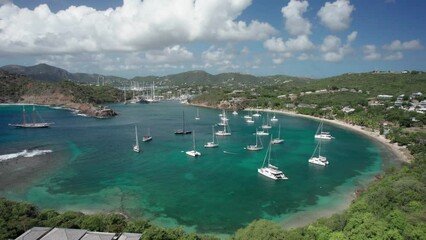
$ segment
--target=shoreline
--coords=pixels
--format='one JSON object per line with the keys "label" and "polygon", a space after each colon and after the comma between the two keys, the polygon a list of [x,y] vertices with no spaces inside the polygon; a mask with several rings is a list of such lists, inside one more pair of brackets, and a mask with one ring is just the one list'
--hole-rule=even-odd
{"label": "shoreline", "polygon": [[85,117],[91,117],[99,119],[112,118],[118,114],[110,108],[108,108],[101,106],[97,106],[87,103],[63,103],[59,104],[55,103],[51,104],[45,103],[33,103],[19,102],[14,103],[0,103],[0,106],[29,106],[31,105],[47,107],[52,109],[56,109],[67,110],[73,113],[73,114]]}
{"label": "shoreline", "polygon": [[[329,203],[333,206],[323,209],[316,207],[321,206],[327,206],[327,204],[319,203],[313,206],[280,220],[278,223],[285,229],[291,229],[308,226],[321,218],[330,217],[334,214],[340,213],[347,209],[350,205],[357,197],[357,190],[364,188],[375,179],[375,176],[371,176],[371,179],[351,188],[351,190],[343,190],[343,186],[338,187],[334,193],[335,197],[341,200],[339,203]],[[370,139],[381,146],[391,154],[394,156],[395,160],[404,163],[409,163],[413,158],[406,148],[401,147],[394,143],[390,143],[390,141],[377,132],[372,132],[367,130],[362,126],[352,125],[339,120],[322,119],[318,117],[307,115],[297,113],[293,111],[272,109],[259,109],[247,108],[238,112],[251,111],[268,112],[282,114],[295,117],[301,117],[317,121],[323,120],[325,122],[333,125],[362,135]],[[193,106],[204,107],[212,109],[218,109],[211,106],[206,106],[203,104],[189,104]]]}
{"label": "shoreline", "polygon": [[406,163],[410,163],[413,158],[411,154],[406,151],[403,151],[407,149],[399,146],[395,143],[392,143],[382,135],[377,132],[372,132],[367,130],[362,126],[349,124],[343,121],[335,119],[332,120],[328,119],[323,119],[318,117],[296,113],[296,112],[284,110],[260,109],[247,108],[245,111],[254,111],[259,110],[257,111],[267,112],[278,113],[286,115],[306,118],[319,121],[323,120],[324,122],[332,124],[336,126],[356,132],[368,137],[373,140],[383,145],[387,149],[395,155],[399,161]]}

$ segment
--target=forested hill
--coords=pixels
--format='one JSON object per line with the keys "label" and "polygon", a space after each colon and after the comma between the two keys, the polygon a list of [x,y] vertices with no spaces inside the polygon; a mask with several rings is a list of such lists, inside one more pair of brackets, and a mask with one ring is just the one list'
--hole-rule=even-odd
{"label": "forested hill", "polygon": [[192,86],[215,86],[235,88],[247,88],[261,86],[270,86],[294,81],[299,82],[305,82],[310,79],[304,78],[282,75],[266,76],[255,76],[247,74],[237,73],[225,73],[214,75],[208,73],[204,71],[191,71],[163,76],[139,76],[129,79],[113,76],[108,76],[99,74],[77,73],[71,73],[63,69],[45,64],[39,64],[34,66],[7,65],[0,68],[1,69],[12,73],[16,73],[24,75],[36,80],[55,82],[66,80],[81,83],[96,85],[110,85],[118,87],[128,87],[132,84],[138,83],[140,87],[150,85],[154,83],[157,86],[175,86],[179,87]]}
{"label": "forested hill", "polygon": [[111,102],[116,102],[123,99],[122,91],[110,86],[94,86],[80,85],[71,81],[50,82],[42,81],[37,81],[21,74],[11,73],[1,70],[0,71],[0,103],[29,103],[62,106],[78,110],[88,115],[100,117],[107,117],[105,116],[100,116],[100,111],[103,114],[113,114],[112,112],[108,112],[104,109],[100,109],[95,105]]}
{"label": "forested hill", "polygon": [[107,76],[98,74],[78,73],[71,73],[64,69],[56,67],[46,64],[39,64],[33,66],[9,65],[4,66],[0,68],[2,70],[12,73],[21,74],[29,77],[35,80],[45,81],[50,82],[71,81],[81,83],[96,85],[104,85],[104,83],[107,85],[114,85],[119,86],[128,82],[128,79],[114,76]]}
{"label": "forested hill", "polygon": [[397,95],[404,94],[408,95],[414,92],[422,91],[423,93],[426,89],[426,73],[417,71],[413,71],[409,73],[350,73],[318,80],[310,81],[305,85],[301,86],[300,91],[302,92],[320,90],[322,89],[335,90],[343,88],[359,90],[370,93],[370,95],[375,96],[382,94]]}
{"label": "forested hill", "polygon": [[294,81],[299,82],[305,82],[310,79],[282,75],[268,76],[256,76],[240,73],[223,73],[215,75],[210,74],[204,71],[189,71],[185,72],[161,77],[150,76],[146,77],[136,77],[131,80],[135,81],[150,84],[154,82],[156,85],[165,86],[194,86],[198,85],[205,86],[218,86],[236,89],[241,88],[247,88],[261,86],[270,86]]}

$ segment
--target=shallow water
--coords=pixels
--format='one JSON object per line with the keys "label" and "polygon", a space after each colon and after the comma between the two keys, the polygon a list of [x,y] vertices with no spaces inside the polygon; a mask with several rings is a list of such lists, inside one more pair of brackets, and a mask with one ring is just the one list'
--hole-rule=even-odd
{"label": "shallow water", "polygon": [[[277,115],[279,122],[273,125],[272,132],[277,135],[279,123],[285,143],[273,146],[273,164],[283,170],[290,180],[282,181],[272,181],[258,174],[257,169],[263,162],[269,137],[261,137],[265,148],[257,152],[251,152],[244,149],[246,145],[255,143],[254,132],[262,123],[266,112],[252,125],[247,125],[243,119],[244,111],[237,116],[228,113],[232,136],[219,138],[219,148],[206,149],[202,146],[211,139],[211,126],[219,122],[218,110],[199,108],[200,121],[194,120],[197,108],[172,102],[163,102],[155,104],[112,105],[120,115],[111,119],[96,119],[77,116],[68,111],[39,107],[39,111],[45,120],[56,122],[50,129],[13,129],[6,125],[11,122],[19,121],[22,106],[0,106],[0,156],[21,152],[27,149],[50,150],[54,152],[36,156],[41,158],[60,153],[56,160],[62,163],[54,169],[46,167],[36,169],[44,172],[37,179],[32,178],[25,188],[15,192],[13,183],[5,190],[1,190],[0,195],[13,199],[29,201],[41,207],[61,210],[102,211],[119,211],[133,217],[146,217],[163,226],[182,226],[191,231],[214,233],[231,233],[258,218],[267,218],[278,222],[305,211],[328,209],[346,200],[357,185],[364,183],[382,170],[385,158],[389,158],[385,150],[364,136],[330,125],[324,124],[326,131],[330,131],[336,139],[324,142],[321,153],[328,158],[330,165],[326,167],[308,165],[308,161],[317,143],[313,137],[318,125],[316,121],[291,116]],[[203,154],[198,158],[189,157],[183,152],[192,149],[192,135],[174,135],[174,131],[182,126],[182,110],[185,111],[187,128],[195,130],[197,150]],[[132,151],[135,123],[139,130],[139,140],[149,129],[153,138],[152,142],[141,143],[142,152],[138,154]]]}

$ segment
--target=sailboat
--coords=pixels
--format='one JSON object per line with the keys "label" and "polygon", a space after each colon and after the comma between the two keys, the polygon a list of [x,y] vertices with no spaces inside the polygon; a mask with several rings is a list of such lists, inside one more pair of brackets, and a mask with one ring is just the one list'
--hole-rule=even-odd
{"label": "sailboat", "polygon": [[140,151],[138,138],[137,127],[135,124],[135,131],[136,141],[134,145],[133,146],[133,151],[139,153]]}
{"label": "sailboat", "polygon": [[149,103],[157,103],[158,101],[155,96],[155,86],[153,81],[152,85],[151,90],[152,88],[151,92],[151,96],[145,99],[146,102]]}
{"label": "sailboat", "polygon": [[196,120],[200,120],[199,113],[199,109],[197,109],[197,113],[195,119]]}
{"label": "sailboat", "polygon": [[273,127],[269,124],[268,120],[269,121],[268,119],[269,117],[267,112],[267,116],[265,120],[264,118],[264,124],[260,127],[263,129],[269,129]]}
{"label": "sailboat", "polygon": [[256,130],[256,135],[261,136],[268,136],[269,135],[269,131],[268,133],[267,128],[265,132],[265,130]]}
{"label": "sailboat", "polygon": [[175,131],[175,134],[180,134],[178,135],[186,134],[190,134],[193,132],[191,131],[187,131],[185,128],[185,116],[184,111],[182,111],[183,113],[183,118],[182,129],[179,129]]}
{"label": "sailboat", "polygon": [[244,117],[244,119],[252,119],[252,115],[249,113],[247,113]]}
{"label": "sailboat", "polygon": [[[13,124],[11,123],[8,125],[17,128],[47,128],[54,123],[43,122],[43,121],[38,113],[35,108],[35,105],[33,105],[32,115],[31,116],[32,120],[31,122],[27,122],[26,115],[25,106],[23,106],[23,122],[21,123],[15,123]],[[42,122],[37,122],[36,119],[36,114],[41,121]]]}
{"label": "sailboat", "polygon": [[314,137],[316,139],[321,139],[330,140],[334,138],[329,132],[324,132],[323,129],[323,121],[321,118],[321,121],[318,127]]}
{"label": "sailboat", "polygon": [[275,138],[271,140],[271,143],[274,144],[279,144],[285,141],[284,140],[284,139],[279,138],[281,137],[281,127],[279,124],[279,127],[278,138]]}
{"label": "sailboat", "polygon": [[260,114],[259,113],[258,106],[257,104],[256,113],[251,116],[255,117],[259,117],[262,115]]}
{"label": "sailboat", "polygon": [[278,120],[278,118],[276,118],[275,113],[275,111],[273,117],[269,120],[272,122],[277,122]]}
{"label": "sailboat", "polygon": [[[318,141],[318,143],[311,157],[308,161],[309,163],[316,164],[321,166],[325,166],[329,164],[329,163],[326,158],[327,157],[321,156],[321,145],[322,141]],[[318,149],[318,157],[316,157],[314,156],[317,151]]]}
{"label": "sailboat", "polygon": [[124,87],[124,100],[123,104],[127,104],[127,98],[126,94],[126,90]]}
{"label": "sailboat", "polygon": [[221,136],[230,136],[231,134],[229,126],[228,121],[223,121],[223,128],[224,126],[223,130],[220,130],[216,132],[216,135]]}
{"label": "sailboat", "polygon": [[144,134],[142,141],[144,142],[147,142],[152,140],[152,136],[150,134],[150,128],[148,128],[148,132],[145,136]]}
{"label": "sailboat", "polygon": [[221,120],[222,121],[217,124],[217,125],[222,126],[224,126],[228,124],[227,121],[229,120],[226,115],[226,111],[224,110],[223,109],[223,113],[219,115]]}
{"label": "sailboat", "polygon": [[258,169],[258,173],[259,173],[266,177],[270,178],[274,180],[284,180],[288,179],[281,170],[279,170],[277,166],[272,165],[271,162],[272,141],[272,137],[271,136],[271,141],[269,144],[268,150],[267,151],[262,165],[261,168]]}
{"label": "sailboat", "polygon": [[254,134],[256,138],[256,144],[254,145],[247,145],[246,149],[250,151],[258,151],[262,149],[263,149],[262,141],[261,141],[260,137],[256,134]]}
{"label": "sailboat", "polygon": [[204,146],[206,148],[214,148],[219,146],[220,145],[216,142],[215,144],[214,124],[212,127],[212,140],[211,142],[207,142]]}
{"label": "sailboat", "polygon": [[238,115],[238,113],[235,109],[232,113],[234,115]]}
{"label": "sailboat", "polygon": [[196,152],[195,145],[195,132],[194,130],[193,139],[193,150],[187,151],[186,152],[187,155],[194,157],[201,156],[201,153],[197,151]]}

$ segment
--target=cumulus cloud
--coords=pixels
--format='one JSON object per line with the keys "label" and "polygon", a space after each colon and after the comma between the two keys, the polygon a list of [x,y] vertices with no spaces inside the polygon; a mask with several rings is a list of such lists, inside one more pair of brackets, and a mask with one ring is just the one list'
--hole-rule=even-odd
{"label": "cumulus cloud", "polygon": [[231,65],[231,60],[235,59],[235,54],[233,53],[228,52],[226,49],[222,48],[217,48],[213,46],[212,46],[207,50],[203,52],[202,53],[202,59],[204,60],[206,64],[211,65]]}
{"label": "cumulus cloud", "polygon": [[393,53],[384,57],[384,60],[390,61],[394,61],[403,59],[403,53],[398,51],[398,52]]}
{"label": "cumulus cloud", "polygon": [[270,51],[275,52],[287,52],[304,51],[312,49],[314,45],[309,39],[306,35],[300,35],[295,38],[291,38],[286,41],[285,41],[281,38],[275,38],[275,37],[268,39],[264,42],[264,47]]}
{"label": "cumulus cloud", "polygon": [[337,0],[333,3],[327,2],[321,8],[317,14],[320,19],[321,23],[331,30],[334,31],[340,31],[348,28],[351,22],[351,14],[356,8],[352,5],[351,5],[349,0]]}
{"label": "cumulus cloud", "polygon": [[381,54],[377,52],[377,49],[375,45],[364,45],[363,47],[364,59],[367,60],[379,60],[381,58]]}
{"label": "cumulus cloud", "polygon": [[352,46],[351,48],[351,43],[356,39],[357,33],[355,30],[354,32],[353,32],[347,36],[347,41],[343,46],[341,40],[341,39],[336,36],[333,35],[329,35],[324,38],[323,42],[320,47],[320,49],[323,53],[323,59],[326,61],[332,62],[336,62],[340,61],[347,55],[353,51]]}
{"label": "cumulus cloud", "polygon": [[414,40],[403,42],[402,42],[399,40],[393,40],[391,44],[382,46],[384,49],[392,51],[409,50],[421,49],[423,48],[419,40]]}
{"label": "cumulus cloud", "polygon": [[292,35],[307,35],[311,34],[311,23],[307,19],[303,18],[303,14],[307,11],[309,4],[307,1],[291,0],[290,1],[287,6],[283,7],[281,11],[285,20],[285,29]]}
{"label": "cumulus cloud", "polygon": [[178,45],[176,45],[171,47],[167,47],[160,51],[156,50],[148,51],[145,55],[147,60],[152,63],[166,63],[177,62],[188,61],[193,59],[193,53],[189,51],[185,48]]}
{"label": "cumulus cloud", "polygon": [[251,0],[227,0],[203,1],[183,0],[179,1],[157,0],[123,0],[123,5],[114,9],[110,8],[104,11],[100,11],[86,6],[72,6],[65,10],[53,13],[46,4],[40,5],[33,10],[19,7],[13,4],[5,4],[0,7],[0,52],[7,53],[29,53],[33,54],[44,53],[52,54],[86,52],[119,51],[143,51],[163,48],[169,46],[206,40],[219,41],[264,40],[277,31],[268,23],[256,21],[247,22],[235,20],[251,4]]}

